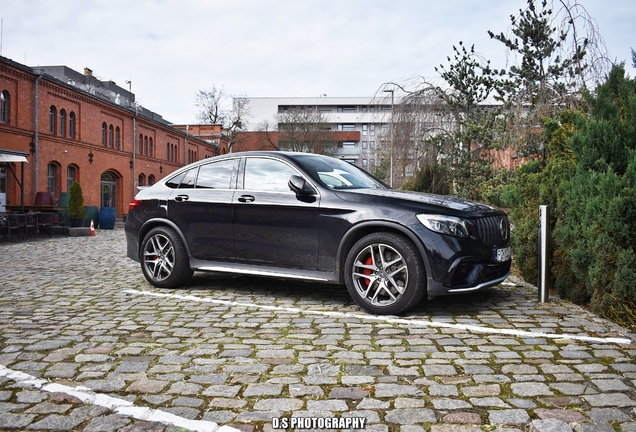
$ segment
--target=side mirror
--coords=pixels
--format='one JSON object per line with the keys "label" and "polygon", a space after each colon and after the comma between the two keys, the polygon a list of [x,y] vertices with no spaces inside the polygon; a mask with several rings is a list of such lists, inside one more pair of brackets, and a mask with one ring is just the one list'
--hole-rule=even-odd
{"label": "side mirror", "polygon": [[310,196],[315,194],[315,190],[301,177],[297,175],[292,175],[288,181],[288,185],[291,191],[293,192],[298,196]]}

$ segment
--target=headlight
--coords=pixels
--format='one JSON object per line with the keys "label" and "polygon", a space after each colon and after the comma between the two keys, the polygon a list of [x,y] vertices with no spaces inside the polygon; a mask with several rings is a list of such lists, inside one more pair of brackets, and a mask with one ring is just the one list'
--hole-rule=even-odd
{"label": "headlight", "polygon": [[466,227],[465,222],[463,219],[456,217],[440,215],[419,214],[415,217],[426,227],[432,231],[439,233],[446,234],[462,238],[468,237],[468,231]]}

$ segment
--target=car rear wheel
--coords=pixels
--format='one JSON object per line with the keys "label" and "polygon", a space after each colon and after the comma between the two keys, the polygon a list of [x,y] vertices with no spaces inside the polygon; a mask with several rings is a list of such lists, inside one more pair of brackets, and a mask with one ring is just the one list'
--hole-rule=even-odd
{"label": "car rear wheel", "polygon": [[181,240],[177,234],[173,229],[166,227],[155,227],[145,237],[142,243],[141,266],[145,277],[152,285],[162,288],[172,288],[180,286],[186,283],[191,277],[193,273],[189,266],[187,252]]}
{"label": "car rear wheel", "polygon": [[345,280],[348,291],[355,302],[370,313],[379,314],[397,314],[403,312],[419,303],[422,299],[425,293],[426,282],[424,266],[418,251],[413,243],[404,237],[396,234],[380,232],[368,235],[359,240],[350,250],[345,263]]}

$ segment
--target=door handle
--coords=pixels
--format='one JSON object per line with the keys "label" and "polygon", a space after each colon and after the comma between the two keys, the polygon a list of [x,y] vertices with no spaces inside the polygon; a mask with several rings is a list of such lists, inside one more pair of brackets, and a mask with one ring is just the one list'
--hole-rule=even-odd
{"label": "door handle", "polygon": [[250,195],[243,195],[238,198],[239,203],[240,202],[244,202],[242,203],[249,202],[253,202],[255,199],[255,197]]}
{"label": "door handle", "polygon": [[180,194],[182,195],[178,195],[175,197],[175,201],[180,202],[184,201],[188,201],[189,197],[188,195]]}

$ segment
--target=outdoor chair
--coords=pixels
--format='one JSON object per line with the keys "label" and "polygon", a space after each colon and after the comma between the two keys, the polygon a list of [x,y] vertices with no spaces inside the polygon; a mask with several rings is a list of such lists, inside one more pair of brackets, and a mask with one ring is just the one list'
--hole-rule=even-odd
{"label": "outdoor chair", "polygon": [[22,236],[19,225],[18,214],[9,213],[3,216],[5,224],[0,224],[0,231],[4,235],[4,239],[12,242],[14,237],[16,237],[21,240]]}

